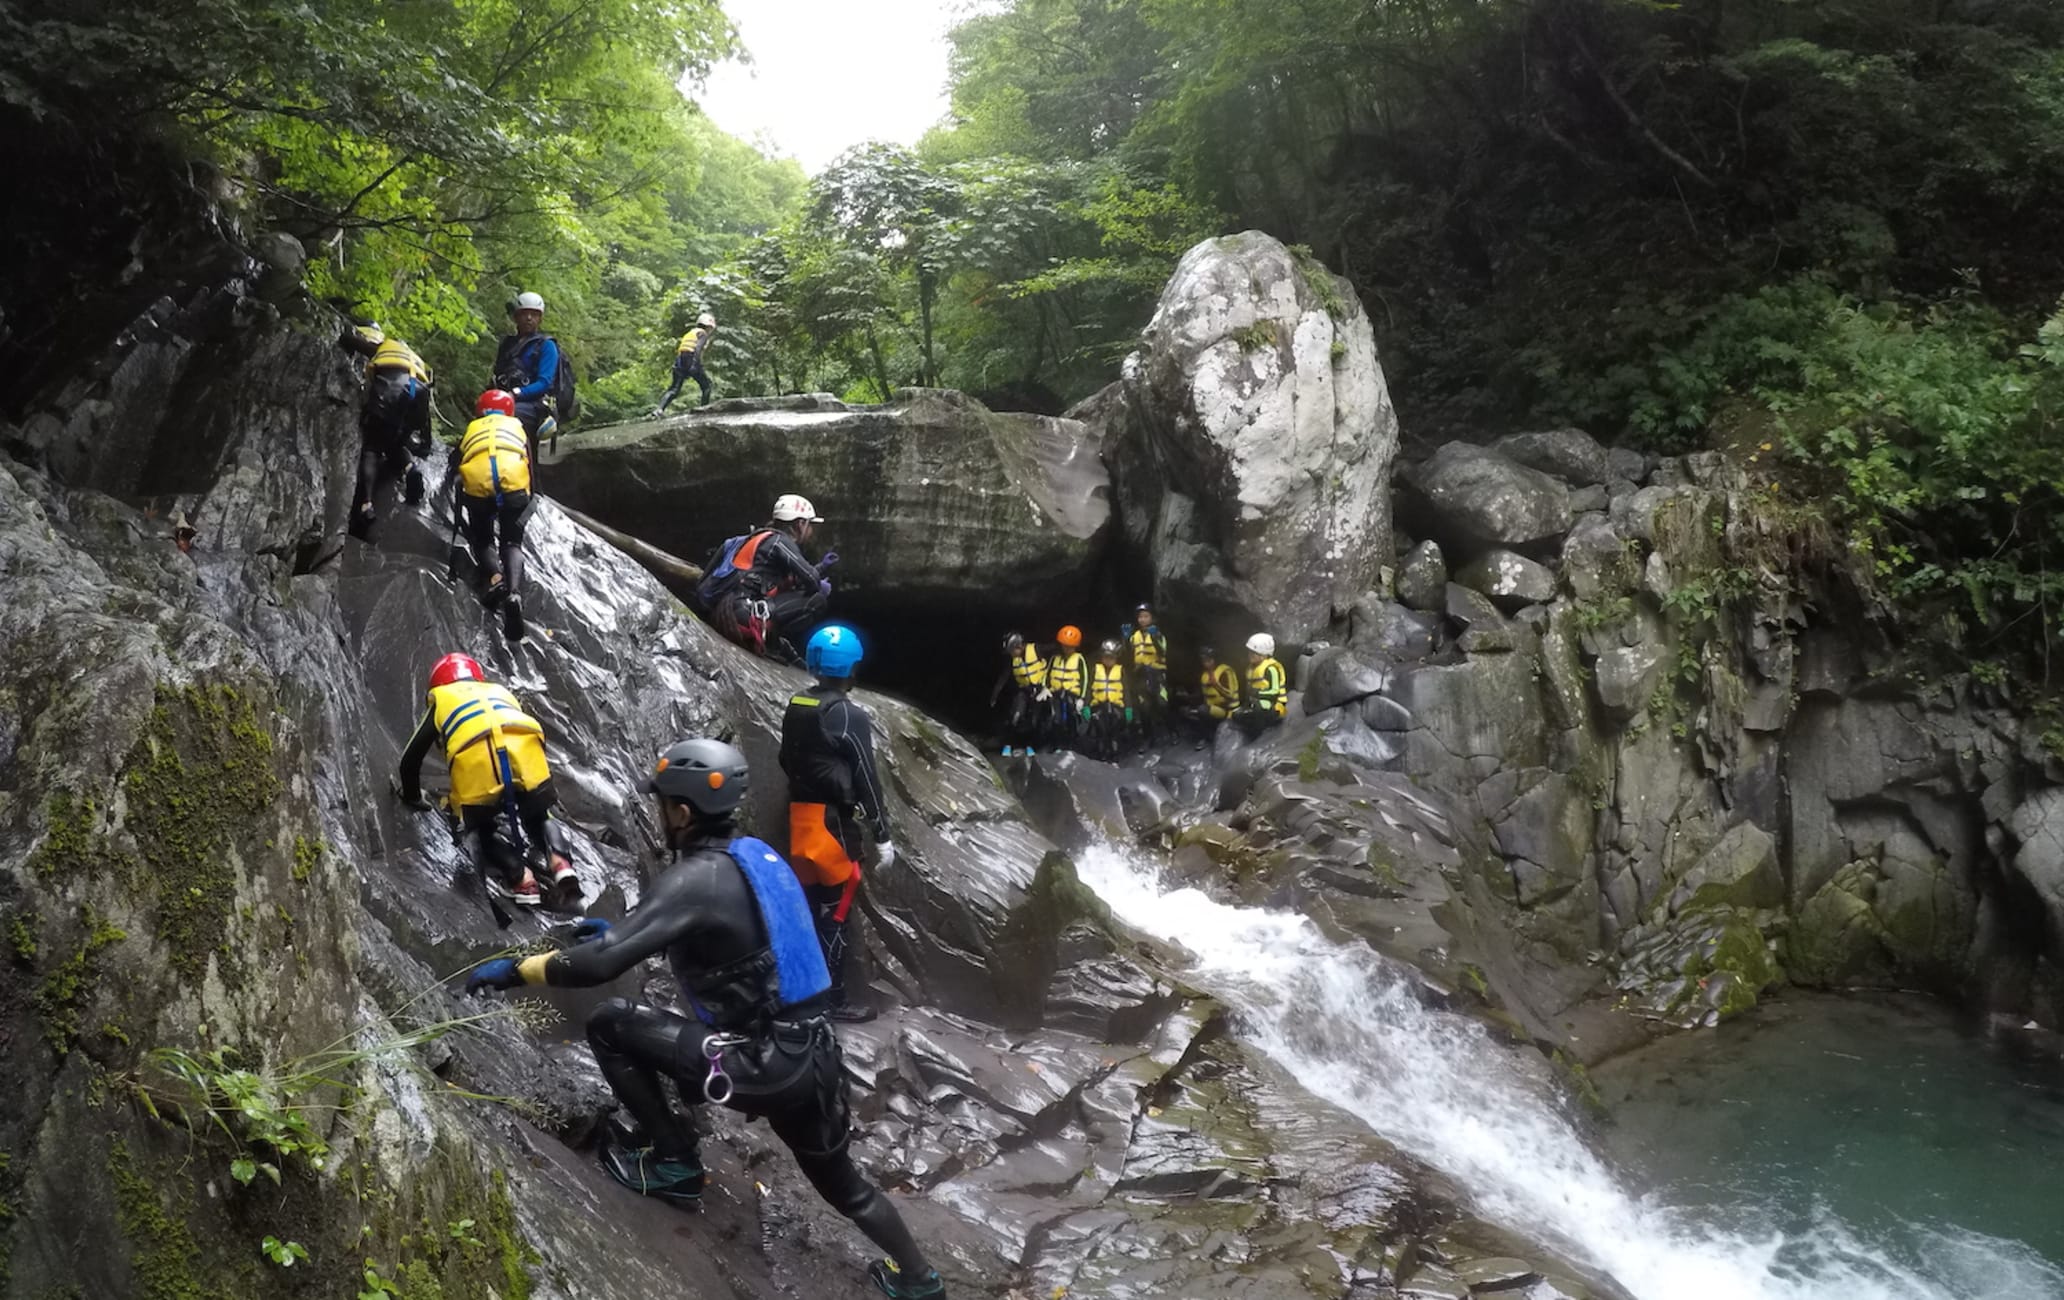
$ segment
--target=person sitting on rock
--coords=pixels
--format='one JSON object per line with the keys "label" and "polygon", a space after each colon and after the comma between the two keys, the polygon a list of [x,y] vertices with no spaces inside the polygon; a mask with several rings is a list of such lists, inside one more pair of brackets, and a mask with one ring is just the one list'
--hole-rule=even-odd
{"label": "person sitting on rock", "polygon": [[514,416],[525,430],[529,452],[534,460],[540,435],[551,432],[547,421],[553,418],[560,357],[557,341],[541,329],[545,306],[542,296],[534,292],[521,292],[510,307],[515,333],[500,338],[495,365],[495,388],[512,393],[515,404]]}
{"label": "person sitting on rock", "polygon": [[698,319],[694,327],[682,336],[677,349],[670,386],[651,414],[656,417],[664,413],[687,379],[693,378],[700,391],[700,405],[706,405],[711,401],[712,386],[704,368],[703,357],[716,328],[716,320],[712,314],[705,312]]}
{"label": "person sitting on rock", "polygon": [[838,559],[835,551],[826,554],[821,565],[812,565],[802,550],[822,520],[807,497],[786,493],[775,502],[772,522],[722,545],[697,593],[718,632],[755,653],[790,664],[800,659],[795,647],[825,612],[832,584],[821,573]]}
{"label": "person sitting on rock", "polygon": [[636,1128],[611,1121],[599,1154],[607,1174],[630,1190],[678,1205],[698,1205],[705,1182],[697,1123],[672,1105],[663,1078],[686,1105],[708,1102],[767,1119],[818,1193],[890,1256],[869,1266],[870,1281],[889,1297],[943,1297],[945,1288],[890,1201],[859,1172],[850,1155],[850,1087],[838,1040],[823,1011],[830,981],[803,892],[789,866],[764,842],[744,836],[733,819],[748,791],[748,765],[738,749],[714,739],[689,739],[667,748],[644,788],[656,798],[663,837],[673,859],[627,919],[613,926],[599,919],[583,922],[584,941],[550,954],[490,960],[476,967],[466,983],[470,993],[538,985],[588,989],[618,980],[651,956],[664,955],[695,1018],[620,998],[605,1002],[587,1022],[587,1036],[601,1071]]}
{"label": "person sitting on rock", "polygon": [[1047,686],[1050,693],[1046,724],[1049,742],[1058,745],[1071,744],[1079,732],[1085,707],[1084,699],[1088,676],[1087,663],[1080,649],[1082,634],[1078,626],[1067,625],[1058,630],[1056,651],[1048,661]]}
{"label": "person sitting on rock", "polygon": [[1105,640],[1099,648],[1098,661],[1091,666],[1088,702],[1088,731],[1092,756],[1108,762],[1117,760],[1121,747],[1121,739],[1132,719],[1132,711],[1127,706],[1126,669],[1119,661],[1121,647],[1117,640]]}
{"label": "person sitting on rock", "polygon": [[1274,657],[1275,645],[1273,637],[1266,633],[1256,633],[1245,641],[1249,657],[1244,706],[1234,715],[1234,720],[1251,739],[1270,727],[1281,723],[1287,711],[1287,676],[1283,667]]}
{"label": "person sitting on rock", "polygon": [[1166,638],[1155,624],[1153,611],[1149,605],[1142,603],[1136,607],[1133,627],[1126,633],[1133,677],[1131,696],[1136,717],[1150,744],[1158,737],[1167,707],[1167,684],[1168,646]]}
{"label": "person sitting on rock", "polygon": [[990,695],[990,705],[995,707],[1000,699],[1004,701],[1004,757],[1010,757],[1021,747],[1027,757],[1034,753],[1032,741],[1040,728],[1039,715],[1049,697],[1047,685],[1048,663],[1020,632],[1014,631],[1005,636],[1003,646],[1007,664]]}
{"label": "person sitting on rock", "polygon": [[847,924],[861,884],[859,825],[863,819],[874,837],[879,868],[891,867],[896,858],[874,757],[871,721],[867,713],[847,695],[864,652],[857,632],[835,623],[813,632],[805,651],[806,668],[819,679],[810,689],[791,697],[782,721],[780,763],[789,783],[789,858],[810,900],[830,979],[828,1014],[835,1020],[858,1022],[874,1019],[874,1011],[849,1005],[844,984]]}
{"label": "person sitting on rock", "polygon": [[[434,742],[442,742],[451,784],[445,801],[490,893],[518,904],[567,911],[578,909],[584,893],[572,867],[570,838],[551,814],[556,798],[540,725],[507,689],[488,681],[477,660],[453,652],[437,660],[428,678],[428,707],[403,750],[392,790],[405,804],[420,809],[430,808],[420,789],[420,769]],[[542,889],[528,859],[541,852],[548,879]]]}
{"label": "person sitting on rock", "polygon": [[524,531],[533,504],[528,443],[522,426],[514,416],[515,398],[505,390],[491,390],[480,395],[476,408],[479,417],[470,423],[451,457],[459,479],[458,505],[462,513],[466,538],[483,601],[490,609],[501,606],[505,633],[513,641],[525,636],[521,594]]}
{"label": "person sitting on rock", "polygon": [[1192,716],[1198,728],[1199,743],[1208,744],[1219,723],[1232,717],[1241,704],[1241,686],[1239,677],[1233,666],[1218,662],[1214,646],[1204,645],[1199,650],[1201,670],[1199,679],[1200,693],[1199,703]]}
{"label": "person sitting on rock", "polygon": [[424,361],[402,341],[387,335],[374,323],[347,330],[341,339],[344,347],[367,358],[365,398],[360,411],[361,451],[349,525],[352,535],[368,541],[376,518],[375,495],[383,483],[405,476],[405,500],[413,506],[424,494],[424,476],[409,457],[427,455],[431,445],[431,404],[433,377]]}

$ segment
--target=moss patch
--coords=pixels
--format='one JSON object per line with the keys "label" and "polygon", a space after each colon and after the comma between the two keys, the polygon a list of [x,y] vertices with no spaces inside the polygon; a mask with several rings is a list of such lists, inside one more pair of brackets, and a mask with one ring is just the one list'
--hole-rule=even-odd
{"label": "moss patch", "polygon": [[322,840],[297,835],[294,842],[294,865],[292,871],[293,879],[298,883],[306,883],[320,865],[326,847]]}
{"label": "moss patch", "polygon": [[[201,978],[213,954],[231,954],[223,933],[234,906],[238,881],[236,850],[239,839],[278,798],[280,788],[273,764],[273,741],[249,701],[231,687],[161,689],[143,736],[129,757],[124,780],[131,826],[143,857],[142,889],[152,897],[156,935],[170,947],[172,968],[191,981]],[[225,962],[222,975],[232,985],[241,977],[233,962]]]}
{"label": "moss patch", "polygon": [[51,796],[46,806],[48,828],[45,839],[34,857],[34,872],[45,881],[76,878],[93,874],[104,853],[104,847],[97,833],[101,810],[96,800],[91,795],[60,791]]}
{"label": "moss patch", "polygon": [[204,1283],[195,1271],[203,1255],[184,1219],[168,1212],[160,1200],[155,1183],[137,1171],[125,1146],[117,1141],[110,1152],[109,1164],[118,1221],[134,1252],[131,1260],[143,1300],[207,1300],[234,1292]]}
{"label": "moss patch", "polygon": [[61,1056],[68,1052],[80,1033],[79,1012],[82,1004],[90,998],[97,973],[97,954],[106,947],[127,937],[125,932],[108,924],[89,907],[81,909],[81,924],[86,934],[77,950],[44,975],[32,997],[48,1043]]}
{"label": "moss patch", "polygon": [[1275,322],[1267,320],[1258,320],[1246,326],[1231,332],[1229,337],[1237,343],[1243,353],[1250,353],[1274,348],[1279,344]]}

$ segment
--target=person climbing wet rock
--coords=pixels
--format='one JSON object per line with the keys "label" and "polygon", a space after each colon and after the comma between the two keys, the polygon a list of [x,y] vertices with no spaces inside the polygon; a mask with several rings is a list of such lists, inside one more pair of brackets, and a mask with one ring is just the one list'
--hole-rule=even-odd
{"label": "person climbing wet rock", "polygon": [[878,866],[888,868],[896,859],[873,750],[873,727],[867,712],[849,698],[853,675],[865,652],[857,632],[836,623],[816,630],[805,650],[806,668],[819,679],[811,688],[790,697],[781,728],[780,764],[789,782],[789,858],[811,904],[830,979],[829,1013],[834,1020],[863,1021],[872,1019],[875,1012],[849,1004],[844,985],[848,922],[862,882],[860,825],[864,822],[875,839]]}
{"label": "person climbing wet rock", "polygon": [[1059,745],[1071,745],[1080,733],[1087,707],[1084,699],[1088,677],[1087,661],[1080,650],[1082,634],[1078,626],[1065,625],[1057,633],[1057,648],[1048,663],[1047,686],[1050,696],[1047,702],[1046,730],[1048,742]]}
{"label": "person climbing wet rock", "polygon": [[457,503],[482,600],[491,609],[500,607],[507,637],[520,641],[526,631],[521,596],[524,530],[532,509],[531,464],[523,426],[513,417],[514,399],[507,391],[489,390],[477,400],[478,417],[468,426],[452,458],[458,481]]}
{"label": "person climbing wet rock", "polygon": [[512,413],[525,430],[528,450],[534,458],[540,436],[548,436],[551,430],[546,421],[554,420],[561,359],[557,339],[541,330],[545,307],[542,296],[534,292],[519,293],[510,310],[515,332],[500,339],[495,366],[495,388],[510,392],[516,404]]}
{"label": "person climbing wet rock", "polygon": [[1003,643],[1006,664],[990,695],[991,708],[1002,704],[1003,756],[1010,757],[1021,747],[1028,757],[1033,753],[1032,743],[1040,728],[1039,715],[1048,696],[1047,684],[1048,662],[1021,633],[1014,631],[1006,636]]}
{"label": "person climbing wet rock", "polygon": [[655,417],[664,413],[687,380],[693,378],[700,392],[699,405],[707,405],[711,399],[712,387],[704,366],[703,357],[716,329],[716,318],[708,312],[698,318],[695,326],[682,336],[678,345],[670,386],[652,412]]}
{"label": "person climbing wet rock", "polygon": [[811,563],[801,548],[812,539],[816,525],[824,522],[808,498],[788,493],[775,501],[772,521],[747,534],[727,540],[705,565],[706,575],[696,594],[714,627],[728,639],[763,656],[793,664],[801,658],[796,649],[810,627],[823,617],[832,586],[822,573],[837,561],[837,552],[826,552],[820,565]]}
{"label": "person climbing wet rock", "polygon": [[1220,723],[1232,717],[1241,705],[1241,684],[1238,672],[1230,665],[1219,662],[1214,646],[1204,645],[1199,648],[1200,669],[1198,701],[1190,715],[1199,742],[1208,744]]}
{"label": "person climbing wet rock", "polygon": [[[428,706],[402,752],[393,790],[404,803],[419,809],[430,808],[420,789],[420,767],[434,745],[441,743],[451,780],[445,803],[490,893],[519,905],[566,911],[578,909],[584,894],[572,866],[570,837],[550,813],[556,801],[542,727],[506,688],[488,681],[477,660],[455,652],[439,659],[428,676]],[[546,879],[541,883],[531,861],[542,865]]]}
{"label": "person climbing wet rock", "polygon": [[405,478],[405,500],[414,505],[424,494],[423,475],[410,457],[427,455],[431,446],[431,407],[433,375],[421,358],[402,341],[387,335],[375,323],[347,329],[341,341],[346,348],[366,358],[366,392],[360,415],[361,446],[349,525],[353,535],[368,541],[377,518],[375,498],[382,485]]}
{"label": "person climbing wet rock", "polygon": [[713,739],[689,739],[667,748],[647,782],[672,859],[628,918],[617,924],[586,922],[583,942],[551,954],[489,960],[474,969],[466,986],[473,993],[532,985],[584,988],[613,982],[652,956],[664,955],[695,1018],[622,999],[607,1001],[589,1020],[586,1033],[599,1066],[636,1128],[609,1124],[599,1157],[610,1176],[632,1191],[680,1205],[698,1203],[705,1181],[697,1123],[672,1105],[661,1078],[670,1078],[684,1104],[715,1103],[767,1121],[820,1195],[889,1256],[868,1269],[873,1284],[890,1297],[941,1297],[945,1288],[890,1201],[858,1171],[850,1156],[851,1098],[839,1044],[825,1013],[831,983],[804,892],[787,863],[767,844],[744,835],[733,821],[748,789],[749,767],[738,749]]}
{"label": "person climbing wet rock", "polygon": [[1284,668],[1275,658],[1275,639],[1267,633],[1256,633],[1248,638],[1246,645],[1249,660],[1243,705],[1234,716],[1234,720],[1250,738],[1281,722],[1287,711],[1288,683]]}
{"label": "person climbing wet rock", "polygon": [[1088,736],[1092,755],[1105,761],[1115,761],[1122,747],[1124,736],[1133,719],[1127,705],[1126,668],[1120,661],[1121,647],[1117,640],[1106,640],[1101,644],[1097,662],[1091,666],[1088,702],[1089,709]]}
{"label": "person climbing wet rock", "polygon": [[1165,720],[1168,696],[1167,688],[1168,646],[1166,638],[1155,623],[1153,609],[1143,602],[1135,608],[1133,626],[1125,632],[1131,670],[1131,698],[1136,721],[1150,744],[1157,738]]}

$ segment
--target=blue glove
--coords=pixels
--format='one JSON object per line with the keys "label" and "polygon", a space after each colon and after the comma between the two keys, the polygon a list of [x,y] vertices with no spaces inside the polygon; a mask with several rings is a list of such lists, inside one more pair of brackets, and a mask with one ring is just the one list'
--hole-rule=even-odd
{"label": "blue glove", "polygon": [[482,963],[474,969],[467,980],[466,991],[469,995],[475,995],[488,991],[509,989],[521,986],[524,981],[513,958],[498,958]]}
{"label": "blue glove", "polygon": [[818,564],[820,571],[836,564],[840,558],[837,551],[826,551]]}
{"label": "blue glove", "polygon": [[610,932],[611,924],[607,919],[592,917],[584,917],[575,924],[574,931],[577,943],[586,943],[602,938]]}
{"label": "blue glove", "polygon": [[821,579],[818,585],[820,593],[827,598],[831,595],[832,585],[828,579]]}

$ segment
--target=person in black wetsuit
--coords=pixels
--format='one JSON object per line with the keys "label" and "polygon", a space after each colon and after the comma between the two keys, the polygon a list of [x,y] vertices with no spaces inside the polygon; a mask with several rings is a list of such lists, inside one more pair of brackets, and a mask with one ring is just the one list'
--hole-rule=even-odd
{"label": "person in black wetsuit", "polygon": [[832,586],[822,571],[836,561],[836,553],[826,553],[822,564],[812,564],[801,548],[812,540],[816,525],[824,522],[808,499],[792,492],[775,501],[772,521],[744,536],[721,562],[710,566],[712,574],[699,590],[713,625],[728,639],[766,657],[793,664],[800,657],[796,648],[806,631],[823,616]]}
{"label": "person in black wetsuit", "polygon": [[360,413],[361,446],[356,487],[349,520],[351,534],[369,542],[376,517],[375,498],[381,485],[395,477],[405,478],[405,499],[410,505],[421,501],[424,491],[423,475],[410,457],[427,455],[431,447],[430,410],[432,376],[425,362],[402,341],[386,335],[377,325],[360,325],[343,333],[342,346],[366,358],[366,395]]}
{"label": "person in black wetsuit", "polygon": [[811,904],[830,979],[830,1017],[856,1023],[873,1019],[874,1011],[849,1005],[844,988],[847,924],[861,884],[859,819],[864,818],[875,839],[881,869],[894,864],[895,856],[872,747],[872,724],[866,712],[846,696],[863,653],[857,632],[833,623],[814,632],[806,648],[806,666],[820,680],[790,700],[782,722],[780,762],[790,786],[789,858]]}
{"label": "person in black wetsuit", "polygon": [[742,834],[732,821],[748,786],[748,767],[740,751],[722,742],[698,738],[677,743],[663,754],[645,789],[657,797],[661,824],[673,859],[628,918],[613,927],[597,918],[580,923],[584,941],[568,949],[521,959],[498,958],[476,966],[466,985],[469,992],[537,985],[591,987],[615,980],[651,956],[665,956],[696,1019],[618,998],[605,1003],[587,1023],[590,1045],[610,1086],[638,1126],[636,1134],[607,1137],[600,1156],[607,1172],[625,1187],[679,1204],[699,1202],[704,1181],[697,1126],[670,1105],[660,1076],[671,1076],[684,1102],[702,1098],[769,1121],[817,1192],[890,1256],[869,1266],[869,1279],[888,1297],[944,1297],[944,1286],[889,1200],[858,1171],[849,1154],[850,1099],[840,1046],[822,1010],[829,984],[808,907],[791,870],[771,848]]}

